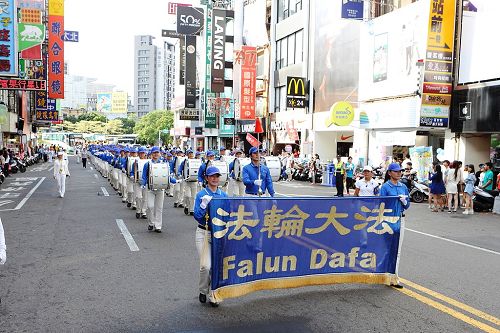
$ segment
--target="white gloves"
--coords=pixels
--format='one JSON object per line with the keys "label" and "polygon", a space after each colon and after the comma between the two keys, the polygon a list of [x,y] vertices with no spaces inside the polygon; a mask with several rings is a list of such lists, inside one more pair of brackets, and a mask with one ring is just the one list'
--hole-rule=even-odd
{"label": "white gloves", "polygon": [[146,185],[141,185],[141,189],[146,189]]}
{"label": "white gloves", "polygon": [[2,249],[1,251],[0,249],[0,265],[1,265],[5,264],[6,260],[6,251]]}
{"label": "white gloves", "polygon": [[259,187],[262,185],[262,180],[260,179],[258,179],[254,181],[254,184]]}
{"label": "white gloves", "polygon": [[207,206],[211,200],[212,198],[212,196],[208,195],[206,195],[201,198],[202,202],[201,200],[200,208],[205,209],[207,208]]}
{"label": "white gloves", "polygon": [[203,187],[203,182],[198,182],[198,185],[201,187]]}
{"label": "white gloves", "polygon": [[180,184],[181,183],[183,182],[183,179],[179,179],[175,181]]}
{"label": "white gloves", "polygon": [[405,206],[407,205],[407,196],[405,195],[399,195],[399,199],[401,203]]}

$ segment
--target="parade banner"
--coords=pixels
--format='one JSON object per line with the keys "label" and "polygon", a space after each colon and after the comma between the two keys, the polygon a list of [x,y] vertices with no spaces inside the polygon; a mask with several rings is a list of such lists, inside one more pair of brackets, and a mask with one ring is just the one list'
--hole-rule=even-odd
{"label": "parade banner", "polygon": [[2,28],[0,31],[0,76],[17,76],[18,72],[18,56],[16,32],[17,15],[17,11],[14,0],[9,0],[7,1],[3,1],[0,13],[0,19],[2,23]]}
{"label": "parade banner", "polygon": [[399,250],[402,208],[398,197],[358,197],[356,198],[254,198],[250,200],[246,198],[214,198],[209,205],[209,213],[212,230],[212,276],[211,287],[217,300],[241,296],[254,291],[305,286],[344,283],[395,284],[397,280],[397,264]]}
{"label": "parade banner", "polygon": [[48,59],[48,97],[51,98],[64,99],[64,43],[62,39],[64,34],[64,0],[49,0],[48,3],[49,7],[48,30],[48,50],[49,54]]}

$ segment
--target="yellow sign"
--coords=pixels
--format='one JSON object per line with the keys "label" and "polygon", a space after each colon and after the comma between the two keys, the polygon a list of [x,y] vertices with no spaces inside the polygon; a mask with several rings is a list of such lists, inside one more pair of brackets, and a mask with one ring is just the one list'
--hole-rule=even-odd
{"label": "yellow sign", "polygon": [[430,8],[428,32],[427,50],[446,52],[452,52],[454,44],[455,13],[456,5],[456,0],[431,0]]}
{"label": "yellow sign", "polygon": [[64,16],[64,0],[49,0],[48,2],[49,11],[49,15],[54,16]]}
{"label": "yellow sign", "polygon": [[304,78],[298,77],[287,77],[287,96],[305,96],[306,92]]}
{"label": "yellow sign", "polygon": [[111,112],[114,113],[127,113],[127,102],[128,96],[126,92],[113,92],[112,95],[112,108]]}
{"label": "yellow sign", "polygon": [[338,102],[333,105],[330,110],[330,117],[326,121],[326,126],[328,127],[334,124],[338,126],[349,126],[354,119],[354,115],[355,115],[353,106],[349,102],[341,101],[343,102]]}

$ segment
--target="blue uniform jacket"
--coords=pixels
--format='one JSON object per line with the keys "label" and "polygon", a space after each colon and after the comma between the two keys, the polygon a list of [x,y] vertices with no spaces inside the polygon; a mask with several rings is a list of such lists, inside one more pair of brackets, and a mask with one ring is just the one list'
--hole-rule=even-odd
{"label": "blue uniform jacket", "polygon": [[229,177],[234,179],[235,178],[234,171],[234,159],[229,165]]}
{"label": "blue uniform jacket", "polygon": [[[149,174],[149,163],[163,163],[160,160],[156,162],[153,160],[151,160],[144,164],[142,176],[141,183],[142,186],[147,186],[148,182]],[[173,184],[177,183],[177,181],[175,178],[171,177],[170,178],[170,182]]]}
{"label": "blue uniform jacket", "polygon": [[408,209],[410,206],[410,201],[409,194],[407,186],[399,182],[395,185],[389,180],[381,186],[380,192],[380,196],[393,196],[406,195],[407,204],[406,205],[402,205],[404,210]]}
{"label": "blue uniform jacket", "polygon": [[[246,187],[245,193],[249,194],[258,195],[258,187],[253,182],[258,179],[258,173],[259,167],[251,163],[243,167],[242,174],[243,182]],[[269,170],[267,166],[260,164],[260,172],[262,183],[261,187],[262,193],[266,193],[266,188],[270,195],[274,197],[275,192],[273,186],[271,175]]]}
{"label": "blue uniform jacket", "polygon": [[128,157],[120,157],[120,162],[119,162],[121,170],[123,171],[127,171],[126,170],[128,159]]}
{"label": "blue uniform jacket", "polygon": [[204,181],[205,174],[207,166],[207,162],[203,162],[205,163],[202,163],[198,171],[198,181],[203,183]]}
{"label": "blue uniform jacket", "polygon": [[202,197],[206,195],[212,196],[214,198],[223,198],[228,197],[226,193],[219,189],[218,188],[216,192],[212,192],[208,187],[204,189],[197,193],[195,200],[194,213],[194,217],[197,222],[202,225],[206,224],[205,214],[206,215],[208,208],[203,209],[200,207],[201,203]]}

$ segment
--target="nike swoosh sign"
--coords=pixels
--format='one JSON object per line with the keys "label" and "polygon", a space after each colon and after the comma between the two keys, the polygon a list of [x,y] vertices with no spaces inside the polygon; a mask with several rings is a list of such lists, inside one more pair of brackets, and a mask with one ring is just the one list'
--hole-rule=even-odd
{"label": "nike swoosh sign", "polygon": [[341,138],[339,139],[343,140],[341,141],[346,140],[350,138],[354,136],[353,135],[347,136],[341,135]]}

